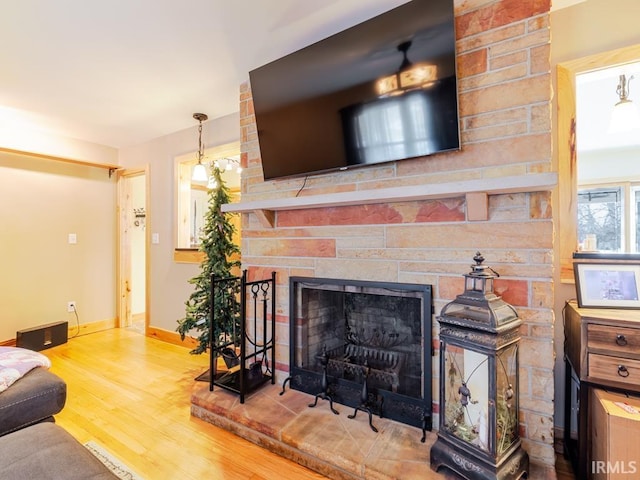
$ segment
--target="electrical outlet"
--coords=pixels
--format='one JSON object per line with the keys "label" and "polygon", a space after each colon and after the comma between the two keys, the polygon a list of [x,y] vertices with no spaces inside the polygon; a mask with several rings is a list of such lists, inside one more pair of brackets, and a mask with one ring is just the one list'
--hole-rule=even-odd
{"label": "electrical outlet", "polygon": [[71,313],[75,312],[76,308],[76,302],[74,301],[69,301],[67,305],[67,311]]}

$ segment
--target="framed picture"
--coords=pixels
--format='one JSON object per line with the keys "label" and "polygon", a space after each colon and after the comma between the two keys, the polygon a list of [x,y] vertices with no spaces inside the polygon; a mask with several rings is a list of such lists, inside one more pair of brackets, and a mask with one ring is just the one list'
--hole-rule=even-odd
{"label": "framed picture", "polygon": [[589,308],[635,308],[640,309],[640,264],[602,263],[574,263],[574,270],[576,285],[578,306]]}

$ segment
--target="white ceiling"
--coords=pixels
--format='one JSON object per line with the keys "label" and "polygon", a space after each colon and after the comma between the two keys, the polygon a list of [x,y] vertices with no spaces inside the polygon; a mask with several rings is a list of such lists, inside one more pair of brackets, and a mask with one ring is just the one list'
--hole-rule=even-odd
{"label": "white ceiling", "polygon": [[193,112],[204,112],[212,119],[236,112],[238,108],[238,86],[247,79],[250,70],[401,4],[407,0],[126,0],[4,0],[0,6],[0,127],[38,131],[75,138],[118,148],[137,144],[196,125]]}

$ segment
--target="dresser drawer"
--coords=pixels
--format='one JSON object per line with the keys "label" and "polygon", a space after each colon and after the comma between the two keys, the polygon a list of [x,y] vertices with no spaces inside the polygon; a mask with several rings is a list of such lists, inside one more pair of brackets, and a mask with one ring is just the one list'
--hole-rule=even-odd
{"label": "dresser drawer", "polygon": [[588,375],[591,381],[617,382],[632,385],[635,392],[640,388],[640,361],[606,355],[592,354],[588,354]]}
{"label": "dresser drawer", "polygon": [[587,343],[589,349],[605,350],[619,353],[625,355],[630,353],[640,355],[640,329],[593,324],[587,324]]}

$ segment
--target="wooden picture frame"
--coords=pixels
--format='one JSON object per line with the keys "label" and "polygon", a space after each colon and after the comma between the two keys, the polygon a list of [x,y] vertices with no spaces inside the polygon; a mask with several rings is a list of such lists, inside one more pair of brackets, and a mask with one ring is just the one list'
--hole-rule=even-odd
{"label": "wooden picture frame", "polygon": [[576,287],[578,306],[582,308],[617,308],[640,309],[640,263],[631,264],[599,262],[582,263],[578,262],[574,264],[574,271]]}

